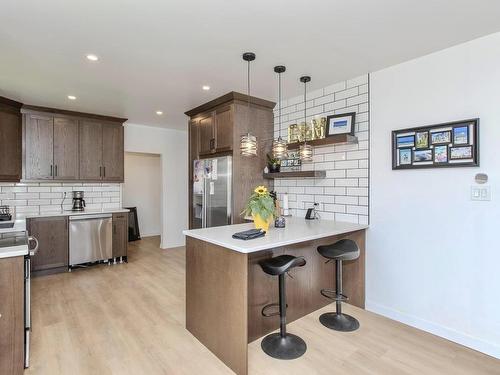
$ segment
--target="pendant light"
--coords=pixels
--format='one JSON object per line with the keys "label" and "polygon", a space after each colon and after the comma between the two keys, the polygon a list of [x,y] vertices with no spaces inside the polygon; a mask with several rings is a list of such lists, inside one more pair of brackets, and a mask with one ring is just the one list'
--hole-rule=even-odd
{"label": "pendant light", "polygon": [[299,156],[300,160],[304,162],[308,162],[312,161],[313,157],[313,149],[311,145],[307,144],[306,140],[307,128],[307,124],[306,107],[307,103],[306,99],[307,99],[306,95],[307,91],[307,82],[311,81],[311,76],[300,76],[300,82],[304,83],[304,125],[306,128],[304,134],[304,144],[300,145],[299,152]]}
{"label": "pendant light", "polygon": [[274,72],[278,74],[278,97],[279,129],[278,138],[273,140],[272,148],[272,152],[273,158],[278,159],[283,159],[287,157],[287,142],[282,139],[281,134],[281,127],[282,123],[281,110],[282,103],[281,86],[281,74],[287,70],[285,66],[274,66]]}
{"label": "pendant light", "polygon": [[240,152],[242,156],[249,156],[249,157],[257,155],[257,139],[254,135],[250,134],[250,62],[256,59],[256,54],[251,52],[247,52],[243,54],[243,60],[247,62],[248,66],[247,71],[247,92],[248,108],[247,112],[248,120],[248,124],[247,133],[241,136],[240,141]]}

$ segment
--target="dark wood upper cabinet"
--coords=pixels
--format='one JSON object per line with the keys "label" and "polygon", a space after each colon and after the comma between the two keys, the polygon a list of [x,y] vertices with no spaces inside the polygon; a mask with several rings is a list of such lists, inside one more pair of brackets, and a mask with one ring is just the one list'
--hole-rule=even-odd
{"label": "dark wood upper cabinet", "polygon": [[113,230],[112,241],[112,252],[113,258],[127,256],[128,238],[128,213],[117,213],[113,214],[112,221]]}
{"label": "dark wood upper cabinet", "polygon": [[77,180],[79,177],[79,131],[78,122],[76,119],[64,118],[55,118],[54,119],[54,157],[54,179],[61,180]]}
{"label": "dark wood upper cabinet", "polygon": [[79,148],[80,152],[79,169],[80,180],[88,180],[92,181],[101,180],[103,175],[103,165],[102,160],[103,152],[103,136],[102,138],[103,127],[102,123],[92,120],[79,120]]}
{"label": "dark wood upper cabinet", "polygon": [[0,182],[17,182],[21,180],[22,174],[22,148],[21,143],[22,139],[21,134],[22,125],[20,109],[22,104],[0,96]]}
{"label": "dark wood upper cabinet", "polygon": [[23,106],[21,110],[23,114],[23,141],[22,145],[23,179],[30,181],[56,180],[63,181],[101,181],[124,182],[124,129],[122,124],[126,119],[61,110],[29,106]]}
{"label": "dark wood upper cabinet", "polygon": [[56,216],[54,217],[47,217],[27,219],[27,228],[30,234],[36,237],[39,242],[39,248],[36,254],[32,259],[32,271],[36,272],[65,267],[68,267],[69,261],[69,249],[68,216]]}
{"label": "dark wood upper cabinet", "polygon": [[123,126],[114,124],[107,124],[102,127],[103,161],[103,166],[102,179],[105,181],[124,181],[124,130]]}
{"label": "dark wood upper cabinet", "polygon": [[232,110],[231,106],[226,106],[217,109],[215,113],[215,139],[216,151],[227,151],[232,149],[233,141],[233,127]]}
{"label": "dark wood upper cabinet", "polygon": [[54,120],[52,116],[48,116],[28,113],[25,117],[24,132],[25,136],[24,140],[25,144],[25,178],[29,180],[42,180],[53,179],[54,173],[53,150],[53,139],[54,141],[53,126]]}
{"label": "dark wood upper cabinet", "polygon": [[206,154],[215,151],[214,125],[214,117],[212,112],[201,116],[197,121],[198,130],[199,136],[198,138],[199,142],[198,149],[200,154]]}

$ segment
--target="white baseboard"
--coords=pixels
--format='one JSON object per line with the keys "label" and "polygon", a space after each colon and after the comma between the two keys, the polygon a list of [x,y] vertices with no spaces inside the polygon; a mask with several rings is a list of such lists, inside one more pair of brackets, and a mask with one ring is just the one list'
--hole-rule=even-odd
{"label": "white baseboard", "polygon": [[141,238],[144,237],[148,237],[159,236],[162,234],[160,233],[145,233],[147,234],[141,233]]}
{"label": "white baseboard", "polygon": [[444,326],[407,314],[367,300],[365,306],[366,310],[370,311],[419,329],[428,332],[464,346],[468,347],[496,358],[500,359],[500,346],[494,343],[486,341],[480,339]]}

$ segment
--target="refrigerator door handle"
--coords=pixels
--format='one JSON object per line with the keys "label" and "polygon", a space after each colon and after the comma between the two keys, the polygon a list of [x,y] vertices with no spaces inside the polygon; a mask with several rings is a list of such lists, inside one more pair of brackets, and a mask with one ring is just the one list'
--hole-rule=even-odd
{"label": "refrigerator door handle", "polygon": [[202,228],[206,228],[207,226],[207,179],[205,178],[203,178],[203,185],[202,204]]}

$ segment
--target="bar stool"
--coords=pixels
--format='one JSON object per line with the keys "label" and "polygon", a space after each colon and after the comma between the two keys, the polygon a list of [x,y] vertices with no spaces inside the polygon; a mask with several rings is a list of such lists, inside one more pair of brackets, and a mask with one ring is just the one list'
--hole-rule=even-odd
{"label": "bar stool", "polygon": [[[295,335],[286,332],[286,307],[285,274],[291,269],[295,267],[302,267],[307,263],[303,257],[296,257],[289,255],[281,255],[276,257],[271,258],[260,261],[259,263],[263,271],[268,274],[274,276],[278,275],[279,283],[279,304],[280,326],[280,332],[267,335],[261,342],[261,346],[264,352],[270,356],[279,359],[294,359],[300,357],[306,352],[307,346],[303,339]],[[266,310],[270,307],[276,306],[276,304],[271,304],[265,306],[262,310],[262,315],[267,316],[272,316],[278,314],[266,314]]]}
{"label": "bar stool", "polygon": [[330,245],[318,246],[317,251],[330,262],[331,260],[335,260],[336,266],[336,290],[322,289],[321,294],[326,297],[336,301],[336,312],[332,313],[325,313],[321,315],[319,320],[324,326],[337,331],[349,332],[359,329],[359,322],[353,317],[347,314],[343,314],[341,305],[342,301],[347,301],[348,297],[343,294],[342,285],[342,262],[357,259],[361,253],[358,246],[353,240],[347,239],[342,239]]}

